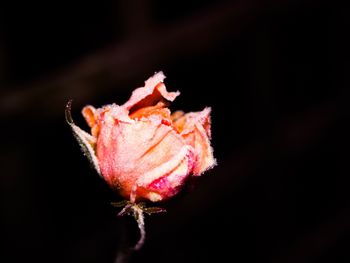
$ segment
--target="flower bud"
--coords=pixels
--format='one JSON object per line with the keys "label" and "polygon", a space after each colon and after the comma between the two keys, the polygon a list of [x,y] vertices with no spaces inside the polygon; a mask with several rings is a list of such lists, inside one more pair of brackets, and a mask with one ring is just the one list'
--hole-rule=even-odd
{"label": "flower bud", "polygon": [[162,72],[158,72],[145,82],[145,86],[134,90],[129,100],[121,106],[115,104],[107,105],[97,109],[92,106],[84,106],[82,113],[91,130],[91,135],[83,131],[67,118],[75,134],[86,149],[92,160],[96,169],[110,186],[132,202],[141,199],[146,199],[154,202],[167,199],[177,194],[190,175],[198,176],[215,165],[215,161],[210,143],[211,134],[210,129],[210,115],[211,109],[207,107],[203,111],[186,113],[179,111],[172,113],[166,106],[180,94],[179,92],[168,92],[163,82],[165,77]]}

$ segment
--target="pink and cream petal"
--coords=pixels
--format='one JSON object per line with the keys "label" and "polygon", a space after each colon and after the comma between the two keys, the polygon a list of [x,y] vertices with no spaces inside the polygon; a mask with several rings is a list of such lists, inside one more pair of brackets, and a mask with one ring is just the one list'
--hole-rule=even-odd
{"label": "pink and cream petal", "polygon": [[[174,156],[166,162],[160,164],[152,170],[151,170],[147,172],[141,177],[137,181],[137,185],[140,186],[146,186],[165,175],[168,175],[176,169],[185,160],[187,160],[187,157],[189,152],[193,148],[186,145],[184,145],[182,149]],[[186,168],[186,172],[188,172],[187,166]]]}
{"label": "pink and cream petal", "polygon": [[216,162],[213,156],[213,150],[210,144],[210,140],[211,135],[210,128],[211,128],[210,115],[211,110],[208,106],[207,108],[200,112],[193,112],[185,114],[185,115],[177,120],[174,125],[182,128],[181,134],[188,144],[194,148],[196,157],[196,161],[194,165],[193,171],[193,175],[197,176],[201,174],[205,171],[215,166]]}
{"label": "pink and cream petal", "polygon": [[140,185],[141,189],[148,189],[143,196],[154,202],[163,200],[164,199],[169,198],[177,194],[180,190],[186,179],[187,179],[190,172],[192,169],[191,152],[190,150],[184,159],[171,171],[166,175],[156,179],[149,184],[145,184],[144,186]]}
{"label": "pink and cream petal", "polygon": [[193,130],[183,136],[185,140],[188,144],[193,146],[196,158],[192,172],[194,176],[198,176],[202,174],[202,173],[216,165],[216,161],[213,156],[213,150],[211,146],[210,147],[210,142],[205,130],[201,124],[195,124]]}
{"label": "pink and cream petal", "polygon": [[210,107],[206,107],[205,109],[199,112],[191,112],[184,115],[175,122],[175,125],[182,125],[182,134],[186,134],[192,132],[196,123],[202,125],[209,139],[211,138],[211,121],[210,117],[211,109]]}
{"label": "pink and cream petal", "polygon": [[129,100],[122,106],[128,110],[132,111],[141,108],[154,105],[161,100],[164,99],[168,101],[173,101],[180,93],[179,91],[175,92],[168,92],[163,82],[165,77],[162,72],[158,72],[147,80],[144,87],[141,87],[134,90]]}
{"label": "pink and cream petal", "polygon": [[164,173],[173,169],[180,163],[186,154],[186,146],[184,139],[170,127],[161,123],[161,118],[155,116],[151,118],[136,121],[132,124],[128,123],[114,123],[108,122],[101,127],[100,135],[97,144],[97,155],[102,173],[106,180],[111,185],[122,185],[124,195],[129,195],[136,184],[144,185],[164,175]]}

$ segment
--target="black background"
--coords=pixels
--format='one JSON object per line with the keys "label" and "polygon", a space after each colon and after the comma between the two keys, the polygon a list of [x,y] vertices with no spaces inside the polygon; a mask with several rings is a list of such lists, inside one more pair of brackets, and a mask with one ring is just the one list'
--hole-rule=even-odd
{"label": "black background", "polygon": [[169,90],[180,90],[181,94],[171,108],[197,112],[207,106],[212,106],[212,142],[218,165],[198,179],[190,181],[178,196],[160,205],[169,211],[164,214],[146,217],[147,240],[143,249],[129,257],[130,262],[349,262],[349,234],[350,226],[349,203],[349,76],[349,15],[348,8],[339,1],[173,1],[145,0],[89,2],[48,1],[44,4],[32,2],[0,4],[0,85],[1,145],[0,160],[1,262],[113,262],[122,258],[122,248],[134,244],[138,237],[137,227],[131,217],[118,218],[109,203],[120,199],[88,165],[64,120],[65,103],[72,97],[74,119],[83,128],[87,129],[79,110],[88,103],[97,106],[109,103],[123,104],[132,91],[156,71],[163,70],[167,78],[165,82]]}

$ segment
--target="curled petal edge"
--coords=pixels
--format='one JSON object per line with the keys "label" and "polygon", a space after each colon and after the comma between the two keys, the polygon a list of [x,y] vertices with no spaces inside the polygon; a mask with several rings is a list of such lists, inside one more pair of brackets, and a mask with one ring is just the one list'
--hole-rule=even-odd
{"label": "curled petal edge", "polygon": [[163,82],[165,76],[161,70],[145,81],[144,87],[137,88],[133,91],[131,96],[127,102],[121,106],[130,111],[134,107],[143,102],[143,100],[148,100],[148,103],[139,107],[150,106],[155,105],[155,101],[159,100],[164,99],[168,101],[174,101],[177,96],[180,95],[180,91],[172,92],[168,92]]}

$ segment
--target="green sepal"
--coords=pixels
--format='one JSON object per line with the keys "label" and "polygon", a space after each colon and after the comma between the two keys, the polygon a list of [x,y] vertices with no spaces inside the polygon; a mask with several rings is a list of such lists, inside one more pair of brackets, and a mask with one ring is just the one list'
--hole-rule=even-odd
{"label": "green sepal", "polygon": [[101,176],[100,168],[99,167],[98,160],[95,153],[96,138],[86,132],[75,125],[73,119],[71,115],[71,110],[72,100],[69,100],[66,106],[65,113],[65,118],[67,122],[70,126],[72,130],[74,136],[78,142],[81,148],[83,153],[88,159],[93,168],[97,171],[97,173]]}

